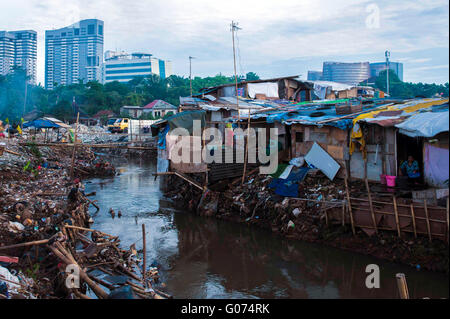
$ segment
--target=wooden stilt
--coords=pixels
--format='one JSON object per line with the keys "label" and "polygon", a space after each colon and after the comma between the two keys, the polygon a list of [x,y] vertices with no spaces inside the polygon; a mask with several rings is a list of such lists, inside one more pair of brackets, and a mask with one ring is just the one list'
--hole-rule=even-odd
{"label": "wooden stilt", "polygon": [[398,273],[397,275],[396,273],[396,278],[400,296],[401,299],[409,299],[409,293],[408,289],[405,275],[402,273]]}
{"label": "wooden stilt", "polygon": [[371,214],[372,219],[373,223],[373,226],[375,230],[376,234],[378,234],[377,224],[374,212],[373,206],[370,189],[369,184],[367,179],[365,179],[365,182],[368,194],[369,203]]}
{"label": "wooden stilt", "polygon": [[432,240],[431,234],[430,223],[428,211],[427,199],[425,197],[424,202],[424,207],[426,220],[427,226],[427,230],[430,243]]}
{"label": "wooden stilt", "polygon": [[347,178],[345,178],[346,195],[347,197],[348,206],[350,219],[353,235],[355,235],[356,234],[355,229],[353,217],[351,203],[349,191]]}
{"label": "wooden stilt", "polygon": [[417,237],[416,223],[415,216],[414,207],[412,203],[411,202],[410,208],[411,206],[411,217],[413,226],[414,236],[416,239]]}
{"label": "wooden stilt", "polygon": [[397,228],[398,236],[401,237],[400,225],[399,220],[397,204],[397,201],[395,196],[393,196],[394,211],[395,215],[396,226]]}
{"label": "wooden stilt", "polygon": [[143,275],[143,280],[144,286],[148,286],[146,284],[146,237],[145,228],[145,224],[142,224],[142,229],[143,247],[143,267],[142,271]]}
{"label": "wooden stilt", "polygon": [[342,205],[342,226],[345,226],[345,212],[346,208],[345,201]]}

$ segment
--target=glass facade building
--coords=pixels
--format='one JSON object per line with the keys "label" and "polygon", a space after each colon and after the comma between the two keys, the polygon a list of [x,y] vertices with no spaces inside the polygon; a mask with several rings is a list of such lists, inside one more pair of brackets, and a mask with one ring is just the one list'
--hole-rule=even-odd
{"label": "glass facade building", "polygon": [[104,27],[103,21],[96,19],[86,19],[78,22],[67,27],[55,30],[47,30],[45,33],[45,85],[47,89],[52,89],[55,84],[67,85],[77,83],[81,80],[85,83],[92,81],[101,81],[102,77],[103,51]]}
{"label": "glass facade building", "polygon": [[370,66],[369,62],[346,63],[338,62],[323,62],[323,73],[322,80],[326,81],[330,81],[349,84],[350,85],[357,85],[362,82],[366,80],[370,77]]}
{"label": "glass facade building", "polygon": [[307,80],[312,81],[318,81],[322,80],[322,71],[308,71],[307,76]]}
{"label": "glass facade building", "polygon": [[153,57],[152,54],[144,53],[135,53],[129,54],[125,52],[105,51],[105,61],[103,67],[103,83],[113,82],[111,81],[127,82],[136,77],[146,77],[154,74],[159,76],[163,79],[173,74],[172,73],[171,61],[166,61]]}
{"label": "glass facade building", "polygon": [[[380,62],[376,63],[370,63],[370,67],[371,77],[376,77],[382,71],[386,70],[386,62]],[[403,63],[395,62],[389,62],[389,69],[393,71],[398,76],[401,81],[403,81]]]}
{"label": "glass facade building", "polygon": [[14,67],[19,67],[26,71],[26,73],[29,78],[29,82],[34,84],[36,83],[37,41],[37,35],[36,31],[30,30],[23,30],[21,31],[0,31],[0,74],[5,75],[11,72]]}

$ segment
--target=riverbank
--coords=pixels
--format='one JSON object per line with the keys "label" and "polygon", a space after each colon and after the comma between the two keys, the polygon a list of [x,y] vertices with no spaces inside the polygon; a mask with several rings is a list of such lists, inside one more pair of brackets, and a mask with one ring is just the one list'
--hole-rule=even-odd
{"label": "riverbank", "polygon": [[[91,194],[86,194],[82,179],[100,176],[115,176],[115,167],[96,155],[88,148],[78,148],[74,154],[72,147],[37,147],[34,142],[22,144],[16,139],[8,139],[6,148],[9,152],[0,157],[0,222],[2,226],[0,232],[0,298],[68,298],[72,299],[109,298],[150,298],[161,299],[169,297],[165,294],[152,289],[152,284],[158,280],[158,272],[155,267],[143,268],[140,255],[133,246],[126,250],[121,247],[119,237],[90,228],[94,221],[88,206],[98,207],[96,203],[88,198]],[[74,281],[75,286],[68,285],[67,277],[75,270],[67,265],[75,265],[80,276],[81,282]],[[146,269],[139,274],[135,269]]]}
{"label": "riverbank", "polygon": [[[327,215],[322,208],[325,203],[332,206],[341,207],[341,202],[345,197],[345,188],[339,180],[331,182],[319,172],[314,172],[306,177],[304,182],[299,186],[299,196],[302,200],[285,197],[276,194],[268,187],[273,178],[253,173],[248,175],[242,186],[240,180],[235,180],[233,186],[229,181],[214,185],[214,190],[209,190],[205,193],[176,176],[164,176],[164,185],[170,185],[170,189],[166,189],[166,196],[174,200],[181,207],[186,207],[190,212],[204,216],[212,216],[216,218],[245,224],[266,229],[279,236],[286,238],[327,245],[341,249],[371,256],[385,260],[408,265],[416,268],[448,273],[449,269],[448,245],[440,240],[434,240],[430,242],[426,236],[420,236],[416,238],[411,234],[405,233],[399,238],[396,233],[385,231],[380,231],[376,234],[369,235],[359,228],[353,236],[351,226],[333,223],[327,220]],[[353,195],[364,188],[364,185],[353,183],[351,191]],[[197,183],[202,184],[202,176],[197,176]]]}

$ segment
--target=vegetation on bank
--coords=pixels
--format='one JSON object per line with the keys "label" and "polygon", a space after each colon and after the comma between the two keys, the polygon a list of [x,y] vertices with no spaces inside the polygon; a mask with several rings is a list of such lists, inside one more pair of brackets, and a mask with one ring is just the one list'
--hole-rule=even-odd
{"label": "vegetation on bank", "polygon": [[[396,98],[401,98],[405,99],[418,97],[427,98],[437,95],[444,97],[449,97],[449,83],[441,84],[429,84],[420,82],[418,83],[404,82],[400,80],[393,70],[389,70],[389,92],[391,97]],[[369,79],[359,84],[368,85],[378,89],[384,92],[387,92],[386,70],[380,72],[378,76]]]}

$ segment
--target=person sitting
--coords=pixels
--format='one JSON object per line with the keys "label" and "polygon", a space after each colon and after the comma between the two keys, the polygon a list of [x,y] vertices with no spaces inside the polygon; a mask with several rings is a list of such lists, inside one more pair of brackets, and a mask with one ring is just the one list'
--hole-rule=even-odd
{"label": "person sitting", "polygon": [[417,183],[417,182],[420,177],[419,167],[418,163],[414,158],[412,155],[408,156],[408,160],[403,162],[400,167],[400,176],[408,176],[409,180],[415,183]]}

